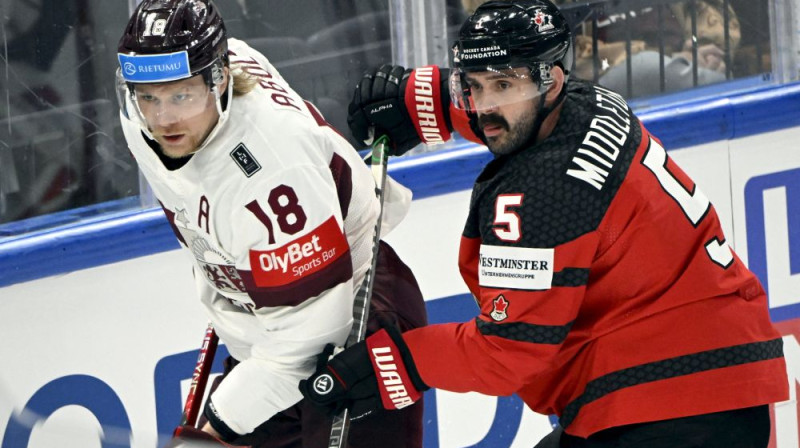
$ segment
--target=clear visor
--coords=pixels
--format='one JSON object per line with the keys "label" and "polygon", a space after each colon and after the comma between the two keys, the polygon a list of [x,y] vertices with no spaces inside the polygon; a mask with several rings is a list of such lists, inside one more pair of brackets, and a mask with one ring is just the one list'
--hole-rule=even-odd
{"label": "clear visor", "polygon": [[452,103],[455,107],[473,113],[489,111],[517,103],[528,102],[539,98],[546,89],[541,89],[537,77],[532,76],[530,68],[526,67],[499,66],[494,65],[480,71],[474,70],[466,71],[459,68],[452,68],[449,82]]}
{"label": "clear visor", "polygon": [[197,75],[180,80],[161,83],[130,83],[126,81],[118,70],[116,84],[117,96],[123,115],[130,120],[139,121],[143,128],[151,132],[168,130],[179,124],[186,123],[205,114],[213,114],[214,110],[219,108],[219,95],[216,88],[212,89],[206,83],[202,75]]}

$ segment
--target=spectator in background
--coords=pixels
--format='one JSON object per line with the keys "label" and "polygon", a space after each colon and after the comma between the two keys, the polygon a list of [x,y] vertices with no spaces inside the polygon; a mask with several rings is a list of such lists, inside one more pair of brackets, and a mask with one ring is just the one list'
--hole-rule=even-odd
{"label": "spectator in background", "polygon": [[[664,92],[687,89],[694,86],[692,35],[692,11],[688,1],[667,4],[660,17],[654,7],[623,13],[610,14],[598,20],[597,58],[599,65],[595,74],[595,58],[591,33],[584,25],[584,33],[575,35],[576,58],[574,76],[590,80],[597,78],[599,84],[632,97],[637,97],[661,93],[660,53],[662,46],[664,53]],[[702,85],[725,81],[726,77],[725,47],[729,48],[731,59],[741,40],[741,31],[738,18],[734,10],[728,5],[728,24],[729,42],[725,43],[725,23],[722,3],[718,0],[702,0],[696,2],[697,54],[697,84]],[[464,10],[469,14],[487,0],[461,0]],[[630,37],[630,49],[632,81],[632,91],[628,93],[627,64],[628,51],[626,47]],[[576,0],[554,0],[559,7],[584,3]],[[571,23],[573,28],[577,29],[583,24]]]}
{"label": "spectator in background", "polygon": [[[692,11],[688,2],[670,4],[661,16],[662,23],[658,24],[658,14],[653,7],[624,15],[611,16],[600,22],[598,49],[600,63],[598,82],[605,87],[637,97],[661,93],[660,47],[664,49],[664,92],[688,89],[695,85],[693,67],[694,60],[692,48]],[[734,10],[728,6],[728,43],[725,38],[725,24],[722,6],[717,0],[696,1],[697,85],[704,85],[727,80],[727,65],[725,59],[725,47],[729,49],[731,60],[741,40],[740,24]],[[591,38],[587,36],[578,36],[576,43],[577,52],[576,71],[577,76],[593,80],[594,72]],[[626,37],[631,36],[631,56],[632,90],[628,93]]]}
{"label": "spectator in background", "polygon": [[[689,2],[678,2],[667,5],[660,18],[655,8],[650,7],[637,11],[609,15],[598,20],[597,59],[599,63],[596,74],[591,29],[575,36],[575,76],[585,79],[595,79],[595,74],[599,84],[632,97],[638,97],[661,93],[660,48],[664,50],[664,91],[669,92],[694,87],[692,43],[692,13]],[[724,81],[726,77],[725,48],[725,23],[722,3],[718,0],[705,0],[696,2],[697,50],[697,85],[703,85]],[[741,30],[737,14],[728,5],[728,34],[731,59],[741,40]],[[467,13],[471,13],[486,0],[462,0],[462,5]],[[628,75],[626,42],[629,37],[630,45],[632,91],[628,93]],[[556,5],[563,6],[583,3],[578,1],[556,0]],[[581,24],[572,23],[575,29]]]}
{"label": "spectator in background", "polygon": [[466,14],[466,16],[472,15],[477,8],[479,6],[488,0],[461,0],[461,3]]}

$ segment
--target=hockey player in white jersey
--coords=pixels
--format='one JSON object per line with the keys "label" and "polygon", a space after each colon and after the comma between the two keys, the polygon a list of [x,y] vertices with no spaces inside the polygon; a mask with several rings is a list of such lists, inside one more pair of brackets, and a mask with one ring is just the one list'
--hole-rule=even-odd
{"label": "hockey player in white jersey", "polygon": [[[227,37],[223,21],[211,0],[143,0],[133,14],[119,43],[118,91],[124,135],[134,157],[165,212],[178,239],[194,258],[194,276],[201,303],[230,353],[223,380],[215,385],[205,408],[202,430],[183,428],[182,438],[212,439],[221,446],[326,447],[331,420],[303,400],[297,383],[314,372],[316,357],[328,343],[342,345],[351,328],[353,298],[371,262],[373,230],[380,209],[370,172],[355,150],[324,119],[316,109],[297,95],[266,58],[241,41]],[[424,303],[412,273],[387,244],[381,242],[368,331],[377,331],[379,317],[403,331],[426,324]],[[353,423],[350,433],[350,447],[422,447],[422,407],[418,404],[398,413],[379,414]],[[387,178],[383,235],[403,218],[410,201],[410,191]]]}

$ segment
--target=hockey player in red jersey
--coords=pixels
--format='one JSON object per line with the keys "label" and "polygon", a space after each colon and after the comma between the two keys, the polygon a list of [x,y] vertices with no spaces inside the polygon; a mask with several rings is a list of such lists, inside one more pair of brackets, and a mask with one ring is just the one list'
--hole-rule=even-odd
{"label": "hockey player in red jersey", "polygon": [[[296,385],[315,371],[316,356],[329,343],[342,346],[352,327],[354,296],[371,264],[375,226],[380,208],[372,175],[353,147],[325,121],[316,109],[297,95],[268,60],[243,42],[227,36],[222,18],[211,0],[144,0],[138,5],[120,41],[118,83],[122,126],[128,145],[180,241],[194,260],[194,276],[199,298],[219,336],[233,357],[227,360],[224,378],[213,388],[203,414],[207,420],[201,429],[183,428],[180,437],[262,447],[328,447],[331,419],[304,400]],[[379,328],[378,317],[405,330],[426,324],[425,306],[413,274],[388,245],[380,244],[367,334]],[[422,447],[422,407],[419,403],[400,413],[386,413],[350,426],[350,447]],[[410,191],[387,178],[382,235],[403,218],[410,201]]]}
{"label": "hockey player in red jersey", "polygon": [[[766,295],[758,280],[729,247],[713,205],[669,157],[657,138],[649,134],[619,94],[568,75],[573,63],[571,31],[562,13],[548,0],[518,0],[485,2],[461,27],[449,71],[432,66],[411,70],[386,65],[364,77],[357,87],[348,120],[355,136],[364,140],[369,125],[390,134],[398,154],[420,143],[446,140],[452,130],[486,145],[495,156],[475,181],[458,260],[462,274],[482,313],[470,322],[434,325],[405,332],[384,330],[336,356],[300,387],[304,394],[324,409],[351,406],[402,409],[429,387],[459,392],[474,391],[497,396],[517,393],[534,412],[557,415],[564,435],[547,438],[563,447],[767,447],[770,431],[768,404],[788,399],[788,383],[781,338],[770,322]],[[323,396],[313,386],[316,379],[329,376],[338,384],[334,392]]]}

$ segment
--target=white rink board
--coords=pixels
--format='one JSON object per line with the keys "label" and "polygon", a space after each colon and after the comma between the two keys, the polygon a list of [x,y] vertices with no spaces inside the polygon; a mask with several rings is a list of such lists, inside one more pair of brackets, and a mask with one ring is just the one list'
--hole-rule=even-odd
{"label": "white rink board", "polygon": [[[195,298],[187,254],[176,250],[1,288],[0,328],[2,332],[0,386],[0,448],[90,448],[104,446],[150,448],[157,446],[158,418],[180,415],[180,401],[173,400],[163,407],[156,380],[166,362],[182,353],[192,359],[201,341],[206,321]],[[792,274],[791,255],[800,251],[800,228],[788,226],[791,217],[800,217],[800,205],[795,195],[800,194],[800,175],[794,176],[792,170],[800,170],[800,127],[678,150],[669,153],[715,204],[729,240],[743,259],[748,260],[748,248],[765,255],[767,280],[773,306],[783,322],[800,318],[800,275]],[[413,201],[409,217],[386,239],[415,272],[430,306],[438,300],[468,293],[457,270],[457,249],[469,200],[469,190]],[[426,447],[530,447],[550,429],[547,417],[513,409],[512,400],[479,395],[428,391],[436,407],[428,431],[437,437],[426,439]],[[796,390],[792,386],[792,401],[776,406],[777,443],[771,447],[796,448],[798,444]],[[45,425],[26,429],[27,415],[16,415],[26,404],[57,408]],[[791,378],[800,379],[800,346],[793,335],[786,335],[786,353]],[[75,398],[56,386],[78,384],[78,391],[89,391],[82,405],[74,404]],[[763,220],[759,225],[753,205],[763,204]],[[98,432],[102,422],[108,444],[102,445]],[[28,445],[16,446],[10,440],[19,441],[27,433]],[[751,231],[764,235],[761,247]],[[466,297],[465,307],[475,305]],[[100,399],[105,392],[112,400]]]}

